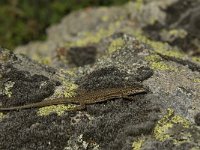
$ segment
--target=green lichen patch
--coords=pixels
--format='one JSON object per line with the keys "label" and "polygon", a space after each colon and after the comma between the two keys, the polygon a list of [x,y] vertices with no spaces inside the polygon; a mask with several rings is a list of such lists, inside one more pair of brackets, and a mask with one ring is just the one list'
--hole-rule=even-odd
{"label": "green lichen patch", "polygon": [[176,29],[168,30],[164,29],[161,31],[161,35],[164,40],[165,38],[165,41],[167,41],[171,42],[178,38],[181,38],[182,39],[186,37],[187,36],[187,32],[183,29]]}
{"label": "green lichen patch", "polygon": [[195,62],[200,63],[200,57],[192,57],[192,60]]}
{"label": "green lichen patch", "polygon": [[163,55],[170,56],[168,57],[180,58],[180,59],[186,56],[187,55],[181,52],[177,49],[172,49],[167,43],[155,41],[151,40],[145,36],[144,36],[140,30],[138,30],[132,33],[135,37],[137,37],[138,40],[149,45],[153,48],[155,52]]}
{"label": "green lichen patch", "polygon": [[145,140],[146,139],[143,138],[139,139],[133,142],[132,146],[132,150],[140,150],[142,146],[145,141]]}
{"label": "green lichen patch", "polygon": [[108,51],[108,53],[112,53],[117,50],[123,47],[125,43],[123,39],[122,38],[118,38],[114,40],[113,40],[109,46]]}
{"label": "green lichen patch", "polygon": [[155,51],[163,55],[170,56],[168,57],[180,58],[180,59],[186,56],[186,55],[177,50],[164,50],[164,51],[161,49],[156,49]]}
{"label": "green lichen patch", "polygon": [[7,115],[4,115],[4,114],[0,112],[0,121]]}
{"label": "green lichen patch", "polygon": [[193,79],[193,82],[198,83],[200,83],[200,78],[195,78],[197,79]]}
{"label": "green lichen patch", "polygon": [[101,17],[101,20],[105,22],[108,22],[110,18],[108,17],[110,16],[105,15]]}
{"label": "green lichen patch", "polygon": [[[167,114],[162,117],[158,122],[154,130],[154,135],[156,139],[160,141],[164,141],[167,140],[172,139],[174,143],[178,143],[178,138],[174,137],[173,133],[170,133],[170,129],[175,128],[178,126],[182,128],[184,131],[190,127],[190,122],[184,118],[180,116],[174,114],[174,111],[172,109],[168,109],[167,112]],[[186,133],[188,132],[184,133],[181,133],[183,134],[179,136],[184,136],[184,139],[187,139],[191,137],[190,133]],[[184,140],[179,137],[179,140],[180,138],[182,142],[186,140]],[[183,131],[176,131],[180,133]]]}
{"label": "green lichen patch", "polygon": [[98,43],[101,39],[109,36],[113,34],[120,25],[120,22],[116,22],[112,24],[107,28],[109,29],[102,29],[104,28],[99,29],[96,33],[90,32],[86,32],[82,33],[82,37],[78,40],[73,42],[66,43],[66,47],[82,47],[90,44],[94,44]]}
{"label": "green lichen patch", "polygon": [[138,11],[140,11],[143,5],[143,0],[136,0],[135,5],[135,9]]}
{"label": "green lichen patch", "polygon": [[4,88],[3,93],[10,98],[12,95],[12,87],[13,87],[15,83],[10,81],[9,81],[4,84]]}
{"label": "green lichen patch", "polygon": [[59,117],[60,116],[66,111],[69,111],[74,109],[75,108],[77,107],[75,105],[71,105],[71,104],[69,105],[54,105],[40,108],[37,113],[39,116],[46,116],[53,112],[57,113]]}
{"label": "green lichen patch", "polygon": [[55,94],[57,97],[71,97],[75,95],[76,93],[75,92],[78,86],[75,84],[71,82],[64,82],[62,87],[60,88],[62,89],[56,89]]}
{"label": "green lichen patch", "polygon": [[169,65],[163,61],[162,61],[161,57],[156,54],[151,54],[153,55],[146,56],[145,59],[146,60],[150,63],[150,67],[155,70],[162,70],[162,71],[166,70],[177,71],[177,68],[173,66]]}
{"label": "green lichen patch", "polygon": [[[64,70],[62,68],[58,74],[58,77],[60,80],[62,84],[63,85],[59,87],[55,90],[54,97],[57,98],[62,97],[67,98],[72,97],[77,94],[75,92],[78,86],[78,85],[74,83],[67,78],[66,79],[66,75],[72,77],[76,76],[73,70]],[[39,109],[37,113],[38,113],[39,116],[46,116],[53,112],[57,113],[59,116],[63,114],[65,111],[69,111],[74,109],[77,106],[75,105],[53,105],[51,106],[43,107]]]}
{"label": "green lichen patch", "polygon": [[61,69],[58,74],[58,78],[59,78],[62,84],[62,86],[61,87],[56,89],[55,92],[55,96],[58,97],[71,97],[77,94],[75,93],[77,92],[75,92],[78,87],[78,85],[71,81],[70,82],[70,78],[66,78],[66,75],[72,78],[76,76],[75,72],[74,74],[75,70],[71,69],[72,70],[65,70]]}
{"label": "green lichen patch", "polygon": [[37,57],[39,58],[35,60],[42,64],[46,65],[50,65],[52,61],[52,58],[47,56],[48,57]]}
{"label": "green lichen patch", "polygon": [[163,70],[161,71],[167,70],[176,71],[178,70],[174,67],[167,64],[163,62],[151,62],[150,64],[152,69],[157,70]]}

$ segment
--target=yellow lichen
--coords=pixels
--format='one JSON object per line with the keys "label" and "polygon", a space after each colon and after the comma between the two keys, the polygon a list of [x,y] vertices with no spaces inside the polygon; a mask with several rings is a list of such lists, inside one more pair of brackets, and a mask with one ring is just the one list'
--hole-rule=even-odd
{"label": "yellow lichen", "polygon": [[[70,80],[69,76],[75,76],[75,72],[74,74],[73,70],[64,70],[62,69],[57,72],[57,76],[62,84],[62,86],[60,86],[55,90],[55,94],[52,96],[52,100],[54,98],[58,98],[60,97],[65,98],[74,97],[72,96],[76,95],[76,90],[78,86],[78,85],[74,83],[71,81]],[[77,106],[75,105],[51,105],[53,106],[44,107],[39,109],[38,114],[38,115],[42,116],[47,115],[52,112],[56,112],[59,115],[61,115],[65,112],[63,111],[68,111],[73,109]],[[65,75],[67,74],[68,76]]]}
{"label": "yellow lichen", "polygon": [[77,94],[75,93],[77,92],[75,92],[78,86],[78,85],[75,84],[71,82],[64,82],[62,87],[55,90],[55,93],[56,97],[71,97]]}
{"label": "yellow lichen", "polygon": [[66,47],[70,47],[77,46],[81,47],[82,46],[86,46],[86,45],[98,43],[101,39],[109,36],[113,34],[118,27],[120,26],[120,22],[116,22],[112,24],[107,28],[109,29],[102,29],[104,28],[99,29],[96,33],[92,32],[86,32],[82,33],[80,39],[76,41],[72,42],[66,43]]}
{"label": "yellow lichen", "polygon": [[189,128],[190,126],[190,122],[186,119],[185,119],[182,117],[178,115],[177,115],[173,117],[172,116],[171,122],[174,124],[180,124],[185,128]]}
{"label": "yellow lichen", "polygon": [[143,0],[136,0],[135,5],[135,9],[138,11],[140,11],[143,5]]}
{"label": "yellow lichen", "polygon": [[174,67],[167,64],[163,62],[151,62],[150,65],[151,68],[155,70],[163,70],[161,71],[168,70],[176,71],[178,70]]}
{"label": "yellow lichen", "polygon": [[107,22],[109,20],[109,16],[107,15],[105,15],[101,17],[101,19],[103,22]]}
{"label": "yellow lichen", "polygon": [[11,92],[13,85],[14,87],[15,82],[9,81],[7,82],[6,82],[4,86],[5,86],[3,92],[6,96],[11,97],[12,96],[12,92]]}
{"label": "yellow lichen", "polygon": [[133,142],[132,146],[133,150],[140,150],[142,146],[142,144],[143,144],[145,140],[144,139],[140,139],[138,140]]}
{"label": "yellow lichen", "polygon": [[187,37],[187,32],[185,30],[181,29],[176,29],[168,30],[164,29],[161,31],[161,35],[163,39],[164,37],[165,41],[169,41],[170,42],[175,40],[173,39],[180,38],[185,38],[186,35]]}
{"label": "yellow lichen", "polygon": [[166,70],[177,71],[177,68],[173,67],[174,66],[169,65],[163,61],[162,60],[160,56],[156,54],[151,54],[153,55],[146,56],[145,59],[146,60],[149,62],[151,68],[155,70],[162,70],[162,71]]}
{"label": "yellow lichen", "polygon": [[[171,138],[171,136],[168,131],[169,131],[170,128],[179,124],[180,125],[184,128],[189,128],[190,126],[190,122],[184,118],[180,116],[174,114],[174,111],[172,109],[168,109],[167,112],[167,114],[162,117],[158,122],[156,125],[155,129],[154,130],[154,135],[156,139],[160,141],[164,141]],[[177,143],[177,140],[175,139],[173,139],[174,143]]]}
{"label": "yellow lichen", "polygon": [[75,95],[77,93],[75,92],[78,86],[78,85],[74,83],[68,79],[66,77],[66,73],[69,76],[73,77],[76,76],[76,75],[72,69],[67,71],[62,69],[61,68],[60,73],[57,74],[57,75],[60,80],[62,84],[62,86],[61,86],[55,90],[55,97],[71,97]]}
{"label": "yellow lichen", "polygon": [[110,53],[110,54],[119,49],[122,47],[123,47],[123,46],[125,43],[123,39],[122,38],[118,38],[114,40],[113,40],[110,45],[108,49],[108,53]]}
{"label": "yellow lichen", "polygon": [[196,83],[200,83],[200,78],[197,78],[192,80]]}
{"label": "yellow lichen", "polygon": [[187,55],[185,54],[184,54],[181,52],[177,50],[168,50],[162,51],[164,50],[157,50],[159,49],[155,50],[157,52],[163,55],[164,55],[171,57],[178,58],[182,58]]}
{"label": "yellow lichen", "polygon": [[169,44],[162,42],[154,41],[149,39],[141,33],[143,32],[139,30],[137,30],[132,33],[135,37],[137,37],[138,40],[144,43],[149,45],[153,48],[156,53],[160,53],[160,54],[172,57],[178,58],[182,58],[186,56],[187,55],[181,52],[177,49],[171,49],[171,46],[170,48]]}
{"label": "yellow lichen", "polygon": [[192,60],[195,62],[200,63],[200,57],[192,57]]}
{"label": "yellow lichen", "polygon": [[7,115],[4,115],[4,114],[0,112],[0,121]]}
{"label": "yellow lichen", "polygon": [[187,33],[184,29],[173,29],[169,31],[169,34],[172,36],[183,38],[186,38],[184,37],[188,34]]}
{"label": "yellow lichen", "polygon": [[50,65],[52,61],[51,62],[52,58],[50,57],[43,57],[39,59],[38,62],[42,64],[49,65]]}
{"label": "yellow lichen", "polygon": [[46,116],[53,112],[54,112],[58,114],[58,116],[61,116],[65,111],[69,111],[74,109],[75,107],[76,109],[76,105],[71,105],[72,104],[68,105],[54,105],[40,108],[37,113],[39,116]]}
{"label": "yellow lichen", "polygon": [[150,62],[156,62],[161,61],[161,57],[155,54],[156,55],[151,54],[153,55],[149,55],[145,57],[145,61],[146,60]]}
{"label": "yellow lichen", "polygon": [[[35,53],[31,55],[31,59],[32,59],[39,63],[47,65],[51,65],[52,61],[52,58],[49,56],[44,56],[44,54],[39,53]],[[28,54],[22,53],[26,55]]]}

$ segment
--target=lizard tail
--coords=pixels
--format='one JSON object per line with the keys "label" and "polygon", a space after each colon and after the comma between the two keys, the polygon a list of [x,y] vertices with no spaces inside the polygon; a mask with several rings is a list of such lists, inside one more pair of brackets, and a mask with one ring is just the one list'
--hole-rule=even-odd
{"label": "lizard tail", "polygon": [[79,104],[76,102],[66,100],[68,99],[62,98],[64,99],[60,99],[55,101],[54,100],[44,101],[39,102],[25,105],[20,106],[6,107],[0,107],[0,112],[7,111],[19,110],[23,109],[38,108],[46,106],[54,105],[63,104]]}

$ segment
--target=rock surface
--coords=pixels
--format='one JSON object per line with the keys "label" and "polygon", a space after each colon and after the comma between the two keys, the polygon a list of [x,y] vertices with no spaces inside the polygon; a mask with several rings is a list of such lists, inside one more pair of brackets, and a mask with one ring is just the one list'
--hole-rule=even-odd
{"label": "rock surface", "polygon": [[[0,113],[0,149],[63,149],[67,150],[76,149],[109,149],[113,150],[122,149],[144,149],[142,150],[169,149],[200,149],[200,131],[199,124],[200,102],[200,61],[199,57],[191,57],[181,52],[165,43],[151,40],[146,37],[140,32],[141,26],[145,26],[151,22],[147,21],[143,21],[141,12],[136,13],[133,8],[140,9],[139,3],[130,3],[121,7],[87,9],[83,11],[75,12],[64,18],[60,24],[48,29],[49,40],[42,42],[37,42],[17,48],[16,54],[4,49],[0,49],[0,101],[1,107],[20,106],[26,104],[52,99],[59,97],[70,97],[75,95],[77,91],[82,90],[87,91],[128,86],[142,86],[148,90],[147,94],[132,95],[128,101],[123,98],[114,99],[106,102],[86,106],[86,109],[79,111],[69,111],[74,108],[66,105],[61,105]],[[162,7],[167,7],[178,1],[176,0],[166,0],[166,3],[162,3]],[[145,7],[156,4],[160,7],[161,3],[147,3]],[[157,19],[161,19],[164,15],[160,14]],[[23,51],[27,56],[18,54]],[[40,62],[33,61],[34,59]]]}

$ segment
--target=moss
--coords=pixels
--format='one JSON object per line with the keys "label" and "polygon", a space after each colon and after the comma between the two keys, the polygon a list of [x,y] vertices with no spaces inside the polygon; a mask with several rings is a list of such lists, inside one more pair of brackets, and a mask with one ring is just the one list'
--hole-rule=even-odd
{"label": "moss", "polygon": [[145,140],[143,139],[138,139],[138,140],[133,142],[132,146],[133,150],[140,150]]}
{"label": "moss", "polygon": [[[175,126],[178,125],[182,126],[184,128],[189,128],[190,126],[190,122],[184,118],[180,116],[174,114],[174,111],[172,109],[168,109],[167,112],[167,114],[162,117],[158,122],[154,130],[154,135],[156,139],[160,141],[164,141],[172,138],[168,131]],[[174,139],[173,138],[174,143],[178,143],[178,140]],[[187,133],[183,136],[185,136],[189,137],[190,135],[191,134],[186,135]]]}
{"label": "moss", "polygon": [[86,46],[86,45],[98,43],[101,39],[106,37],[112,35],[119,26],[120,25],[120,21],[119,23],[118,21],[114,23],[109,26],[108,29],[102,29],[102,28],[97,31],[96,33],[90,32],[85,32],[81,34],[83,34],[81,38],[78,40],[74,42],[72,42],[66,43],[66,47],[72,47],[77,46],[79,47]]}
{"label": "moss", "polygon": [[12,91],[11,93],[12,87],[13,87],[15,83],[10,81],[9,81],[5,83],[3,92],[6,96],[11,97],[12,95]]}
{"label": "moss", "polygon": [[122,46],[123,48],[123,46],[125,43],[123,39],[122,38],[118,38],[114,40],[113,40],[110,45],[108,49],[108,53],[112,53],[118,49],[120,49]]}
{"label": "moss", "polygon": [[59,116],[60,116],[66,111],[72,110],[77,107],[74,105],[53,105],[51,106],[43,107],[38,110],[37,114],[40,116],[46,116],[53,112],[57,113],[58,115]]}

